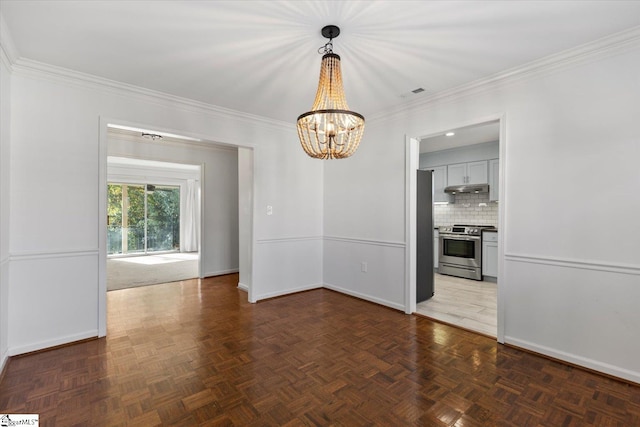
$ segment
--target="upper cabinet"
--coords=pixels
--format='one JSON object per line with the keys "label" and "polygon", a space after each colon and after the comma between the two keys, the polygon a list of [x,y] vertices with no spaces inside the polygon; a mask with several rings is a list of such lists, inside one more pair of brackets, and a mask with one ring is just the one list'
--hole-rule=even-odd
{"label": "upper cabinet", "polygon": [[452,196],[444,192],[444,190],[447,185],[447,166],[438,166],[438,167],[429,168],[433,170],[434,202],[452,202]]}
{"label": "upper cabinet", "polygon": [[499,159],[494,159],[489,161],[489,201],[499,201]]}
{"label": "upper cabinet", "polygon": [[447,186],[469,184],[486,184],[489,182],[488,175],[488,161],[478,161],[476,162],[464,163],[449,165],[447,168]]}

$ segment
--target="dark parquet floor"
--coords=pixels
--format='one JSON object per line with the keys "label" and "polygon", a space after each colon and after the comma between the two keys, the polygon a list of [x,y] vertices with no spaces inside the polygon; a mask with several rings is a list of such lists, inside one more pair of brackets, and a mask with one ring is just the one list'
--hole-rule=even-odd
{"label": "dark parquet floor", "polygon": [[494,340],[422,318],[405,314],[327,290],[315,290],[253,304],[246,303],[246,294],[236,288],[237,275],[115,291],[108,293],[108,337],[10,359],[0,387],[0,413],[38,413],[42,426],[319,426],[412,425],[435,426],[640,426],[640,388],[497,344]]}

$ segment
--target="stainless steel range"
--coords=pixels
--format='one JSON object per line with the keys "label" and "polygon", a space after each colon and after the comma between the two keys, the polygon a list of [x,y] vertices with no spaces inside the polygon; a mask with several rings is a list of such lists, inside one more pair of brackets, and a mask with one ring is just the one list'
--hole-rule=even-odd
{"label": "stainless steel range", "polygon": [[451,226],[443,226],[439,227],[439,258],[438,273],[476,280],[482,280],[482,256],[481,252],[482,245],[481,238],[482,230],[490,230],[496,228],[492,226],[460,225],[455,225]]}

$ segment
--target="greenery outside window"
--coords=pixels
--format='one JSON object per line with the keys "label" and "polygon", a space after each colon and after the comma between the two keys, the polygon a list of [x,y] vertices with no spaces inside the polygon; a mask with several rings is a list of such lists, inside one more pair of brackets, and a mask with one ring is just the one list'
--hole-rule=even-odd
{"label": "greenery outside window", "polygon": [[107,255],[143,254],[162,251],[180,251],[180,186],[175,186],[144,184],[130,184],[108,183]]}

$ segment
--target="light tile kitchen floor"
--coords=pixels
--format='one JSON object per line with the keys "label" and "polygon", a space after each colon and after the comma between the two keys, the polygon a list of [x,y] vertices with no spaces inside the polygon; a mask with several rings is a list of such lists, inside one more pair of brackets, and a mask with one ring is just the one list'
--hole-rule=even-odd
{"label": "light tile kitchen floor", "polygon": [[435,294],[431,299],[417,304],[416,312],[428,317],[494,337],[497,337],[497,284],[493,282],[470,280],[435,273]]}

